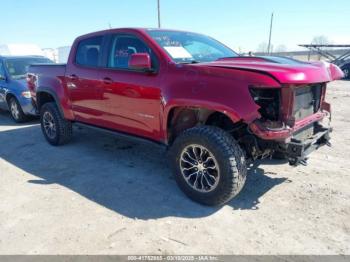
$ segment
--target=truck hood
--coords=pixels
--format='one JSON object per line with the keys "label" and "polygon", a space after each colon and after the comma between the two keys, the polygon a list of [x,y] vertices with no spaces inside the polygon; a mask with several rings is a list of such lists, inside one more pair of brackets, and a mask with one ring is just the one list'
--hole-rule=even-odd
{"label": "truck hood", "polygon": [[198,66],[212,67],[227,68],[231,69],[253,71],[268,74],[282,84],[303,84],[327,82],[343,78],[343,73],[340,68],[333,64],[325,62],[315,62],[309,63],[283,57],[274,57],[245,57],[225,58],[212,62],[196,64]]}

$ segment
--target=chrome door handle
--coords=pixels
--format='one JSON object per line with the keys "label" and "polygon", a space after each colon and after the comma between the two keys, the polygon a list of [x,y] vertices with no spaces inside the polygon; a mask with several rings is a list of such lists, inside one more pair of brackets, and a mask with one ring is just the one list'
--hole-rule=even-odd
{"label": "chrome door handle", "polygon": [[73,74],[67,77],[72,81],[77,80],[79,79],[77,75]]}

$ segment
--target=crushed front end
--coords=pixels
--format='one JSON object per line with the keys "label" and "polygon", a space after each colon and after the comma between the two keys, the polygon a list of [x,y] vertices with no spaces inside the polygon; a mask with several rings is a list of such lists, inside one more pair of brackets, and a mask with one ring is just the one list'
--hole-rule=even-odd
{"label": "crushed front end", "polygon": [[250,87],[250,91],[255,103],[260,107],[259,110],[261,117],[248,125],[249,130],[254,140],[254,147],[248,150],[251,158],[254,159],[269,156],[278,153],[279,156],[289,160],[290,164],[294,165],[306,163],[307,157],[310,153],[321,146],[329,143],[331,129],[330,125],[331,115],[330,105],[325,102],[326,83],[318,83],[320,84],[298,85],[285,85],[280,88]]}

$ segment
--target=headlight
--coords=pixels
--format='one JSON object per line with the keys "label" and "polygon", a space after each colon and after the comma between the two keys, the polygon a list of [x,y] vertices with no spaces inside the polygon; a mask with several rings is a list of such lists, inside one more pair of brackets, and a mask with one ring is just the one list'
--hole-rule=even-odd
{"label": "headlight", "polygon": [[24,91],[20,94],[24,97],[27,98],[31,98],[31,94],[30,91]]}

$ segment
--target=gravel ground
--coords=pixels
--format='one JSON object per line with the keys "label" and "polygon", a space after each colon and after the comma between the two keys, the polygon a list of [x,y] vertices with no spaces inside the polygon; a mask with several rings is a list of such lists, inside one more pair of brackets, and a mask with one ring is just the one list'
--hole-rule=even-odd
{"label": "gravel ground", "polygon": [[251,170],[244,189],[233,201],[221,208],[203,207],[187,199],[177,187],[165,160],[164,153],[161,149],[116,138],[85,129],[76,129],[72,143],[56,148],[47,144],[36,121],[23,125],[15,125],[5,111],[0,113],[0,254],[238,254],[350,254],[350,82],[338,81],[329,86],[328,100],[333,105],[333,122],[332,147],[323,147],[312,154],[307,166],[290,167],[287,163],[270,160],[263,161],[255,168]]}

